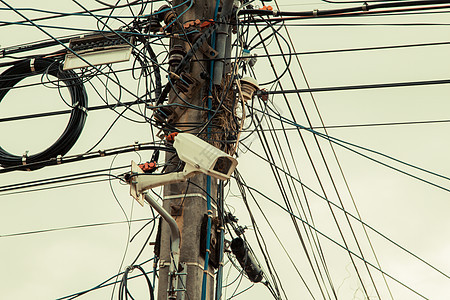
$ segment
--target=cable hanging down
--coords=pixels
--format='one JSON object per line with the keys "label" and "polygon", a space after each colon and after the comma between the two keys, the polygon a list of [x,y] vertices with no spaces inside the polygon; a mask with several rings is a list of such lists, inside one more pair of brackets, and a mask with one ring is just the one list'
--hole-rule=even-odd
{"label": "cable hanging down", "polygon": [[[79,137],[86,121],[88,100],[86,92],[82,81],[75,72],[70,70],[66,71],[62,71],[62,65],[57,61],[45,58],[38,57],[19,61],[0,75],[0,103],[11,88],[27,77],[43,74],[51,75],[57,78],[64,83],[68,90],[72,101],[72,108],[68,125],[62,134],[55,143],[42,152],[28,156],[26,153],[21,156],[9,153],[0,146],[0,166],[5,167],[18,166],[48,160],[66,154],[73,146]],[[42,166],[29,166],[26,170],[35,170]]]}

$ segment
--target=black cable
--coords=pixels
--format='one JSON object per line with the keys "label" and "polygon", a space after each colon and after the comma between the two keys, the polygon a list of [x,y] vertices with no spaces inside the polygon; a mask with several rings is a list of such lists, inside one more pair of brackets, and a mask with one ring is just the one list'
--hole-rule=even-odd
{"label": "black cable", "polygon": [[[101,283],[90,289],[86,290],[73,294],[58,298],[55,300],[73,299],[77,298],[90,292],[109,286],[114,285],[120,281],[115,280],[115,281],[109,283],[107,283],[120,275],[121,275],[125,272],[121,272],[117,274],[112,276],[105,280]],[[156,258],[152,258],[150,259],[145,261],[139,264],[141,266],[149,262],[154,260]],[[131,277],[128,279],[132,279],[144,276],[143,274],[139,274]],[[153,273],[151,270],[150,272],[146,272],[146,274]]]}
{"label": "black cable", "polygon": [[[293,214],[293,210],[289,201],[288,190],[289,189],[285,189],[280,171],[274,167],[275,163],[274,156],[272,152],[278,149],[272,150],[264,133],[264,132],[257,131],[258,136],[260,139],[262,147],[267,160],[270,164],[271,169],[275,180],[288,211],[292,212]],[[319,277],[322,277],[322,272],[316,273],[313,265],[312,260],[309,255],[305,244],[304,239],[301,234],[299,229],[298,224],[295,219],[291,215],[291,220],[300,242],[304,250],[308,260],[321,293],[324,300],[326,297],[322,288]],[[337,298],[335,288],[334,290],[331,278],[329,278],[330,285],[332,288],[333,295]],[[260,125],[258,125],[262,128],[261,122],[257,116],[255,117]],[[325,291],[328,295],[329,298],[330,296],[328,291],[325,287]],[[325,273],[327,269],[326,263],[324,264]],[[305,284],[306,288],[308,286]]]}
{"label": "black cable", "polygon": [[57,165],[65,163],[81,161],[83,160],[102,157],[125,153],[132,152],[147,150],[154,150],[159,149],[165,151],[171,152],[175,152],[175,149],[161,146],[157,146],[152,144],[136,144],[123,147],[97,151],[93,152],[74,155],[65,157],[53,158],[24,165],[20,165],[8,167],[0,169],[0,174],[18,170],[25,170],[31,168],[37,169],[46,166]]}
{"label": "black cable", "polygon": [[[144,48],[148,53],[150,57],[150,61],[152,65],[153,71],[153,73],[155,77],[155,99],[159,98],[162,92],[161,74],[160,71],[159,65],[157,60],[157,56],[150,45],[150,44],[147,40],[147,39],[142,36],[139,36],[140,41],[144,44]],[[144,71],[145,73],[145,68]]]}
{"label": "black cable", "polygon": [[355,12],[367,12],[371,10],[383,8],[394,8],[415,6],[428,5],[450,4],[450,0],[421,0],[419,1],[408,1],[385,3],[372,4],[368,4],[365,2],[360,6],[348,8],[329,10],[318,10],[298,12],[286,11],[276,11],[253,9],[243,10],[239,11],[238,15],[244,15],[248,14],[252,15],[269,16],[283,16],[306,17],[316,17],[321,16],[343,14]]}
{"label": "black cable", "polygon": [[[101,179],[88,181],[73,183],[65,184],[56,186],[39,188],[31,189],[32,190],[19,191],[11,192],[0,195],[1,196],[7,196],[21,194],[33,192],[48,190],[51,190],[61,188],[70,187],[87,184],[104,182],[109,181],[109,178],[105,179]],[[113,177],[115,176],[110,175]],[[118,179],[120,178],[115,178]]]}
{"label": "black cable", "polygon": [[[342,249],[346,251],[360,260],[363,261],[364,259],[357,254],[327,235],[316,228],[300,217],[295,215],[276,201],[267,196],[258,190],[248,186],[246,187],[251,189],[279,208],[303,223],[315,231],[320,235],[336,245]],[[407,285],[379,268],[370,262],[366,261],[367,264],[376,270],[382,273],[420,297],[424,299],[429,299]]]}
{"label": "black cable", "polygon": [[[108,3],[104,2],[100,0],[93,0],[96,2],[103,5],[109,7],[107,8],[114,9],[120,7],[122,6],[115,4],[117,5],[112,5]],[[134,0],[136,1],[128,2],[127,0],[127,6],[133,5],[137,3],[141,2],[141,0]],[[119,0],[118,2],[120,2]]]}
{"label": "black cable", "polygon": [[[320,243],[317,238],[317,250],[322,261],[323,268],[325,275],[328,280],[331,290],[335,298],[337,298],[337,296],[331,276]],[[311,167],[314,171],[315,176],[321,188],[323,193],[326,194],[323,184],[317,172],[317,169],[312,158],[311,153],[301,132],[298,130],[298,134],[301,141],[306,152]],[[280,175],[278,171],[273,169],[273,173],[275,177],[280,188],[283,184]],[[288,107],[290,116],[295,120],[294,112],[289,104],[287,97],[284,93],[283,96]],[[274,75],[278,78],[278,74],[270,56],[268,58],[271,64]],[[266,144],[265,150],[267,157],[272,156],[269,146],[265,140]],[[288,203],[288,198],[286,193],[283,189],[279,189],[286,203]],[[295,87],[296,85],[292,73],[290,69],[288,69],[288,73]],[[298,94],[300,104],[301,104],[305,113],[305,117],[308,117],[304,108],[304,105]],[[259,137],[265,137],[264,132],[257,131]],[[335,217],[334,217],[336,225],[338,229],[342,236],[341,230],[337,222]],[[355,265],[355,269],[359,279],[363,286],[364,286],[358,272]],[[278,86],[283,90],[282,82],[278,81]],[[261,123],[258,119],[255,114],[255,117],[258,121],[260,129],[262,129]],[[263,44],[266,54],[269,54],[267,47]],[[285,58],[283,55],[283,59],[285,62],[285,66],[287,63]],[[278,45],[279,43],[276,35],[274,36],[277,41]],[[343,239],[344,243],[346,243],[344,237]],[[328,289],[325,289],[327,292],[328,294]],[[297,227],[296,223],[293,224]],[[349,258],[353,261],[352,257]],[[300,239],[300,233],[298,233]],[[315,269],[312,267],[313,271]],[[321,272],[318,274],[321,275]],[[280,49],[282,51],[281,46]]]}
{"label": "black cable", "polygon": [[[40,74],[47,74],[56,77],[65,84],[70,94],[72,101],[72,108],[70,118],[67,127],[57,141],[51,146],[42,152],[28,156],[20,156],[9,153],[0,146],[0,165],[3,167],[9,167],[38,162],[55,158],[60,155],[66,154],[72,147],[80,136],[86,120],[87,112],[87,95],[83,84],[81,80],[75,72],[71,70],[63,71],[62,66],[59,62],[50,59],[37,57],[37,58],[22,60],[16,63],[0,75],[0,103],[11,88],[25,78]],[[39,166],[31,167],[27,169],[34,170],[40,168]]]}
{"label": "black cable", "polygon": [[[52,16],[40,17],[41,18],[30,19],[31,23],[32,22],[47,20],[59,18],[68,16],[72,15],[83,14],[87,11],[82,11],[67,13],[58,13]],[[90,12],[95,12],[108,10],[111,8],[106,8],[102,7],[104,8],[99,8],[90,10]],[[120,8],[129,7],[130,5],[129,3],[125,4],[116,6],[116,8]],[[30,21],[18,21],[13,23],[20,24],[27,23]],[[145,1],[145,3],[151,3],[156,2],[153,0],[148,0],[150,1]],[[4,26],[10,24],[0,24],[0,27]],[[134,1],[133,3],[130,4],[134,5]]]}
{"label": "black cable", "polygon": [[[418,256],[413,253],[409,250],[397,243],[392,239],[388,237],[367,223],[361,220],[360,218],[345,210],[341,207],[312,189],[312,188],[304,184],[304,182],[290,174],[277,165],[253,150],[249,148],[248,149],[250,152],[263,161],[268,163],[288,176],[298,183],[303,186],[309,191],[320,199],[325,201],[337,209],[341,211],[346,214],[359,223],[365,227],[371,230],[381,237],[394,245],[420,261],[436,271],[450,280],[450,274],[445,273]],[[265,197],[266,197],[262,192],[245,184],[245,182],[241,181],[246,187]],[[286,211],[288,209],[282,208]],[[305,221],[309,223],[306,219]]]}
{"label": "black cable", "polygon": [[367,17],[400,16],[404,16],[416,14],[428,14],[449,13],[449,11],[435,11],[438,9],[449,9],[450,5],[445,5],[443,6],[415,7],[411,8],[403,8],[378,11],[358,11],[350,13],[336,14],[322,14],[314,17],[313,15],[307,16],[279,17],[281,18],[270,18],[263,20],[253,19],[250,21],[247,20],[245,23],[259,23],[269,21],[273,22],[286,21],[310,19],[323,18],[338,18],[361,17]]}
{"label": "black cable", "polygon": [[[45,182],[41,183],[29,184],[25,186],[19,186],[1,189],[2,194],[4,192],[21,189],[28,188],[36,187],[45,185],[61,183],[65,182],[69,182],[79,180],[91,178],[101,177],[105,177],[117,179],[122,180],[124,180],[115,175],[109,174],[94,174],[90,175],[86,175],[78,177],[61,179],[55,180],[51,182]],[[48,189],[54,188],[56,187],[51,187]],[[34,191],[32,190],[27,190],[30,191]],[[41,190],[43,189],[38,189]]]}
{"label": "black cable", "polygon": [[336,4],[360,4],[364,2],[370,3],[377,2],[377,3],[382,2],[390,2],[401,1],[405,1],[403,0],[375,0],[357,1],[336,1],[324,0],[320,0],[327,3]]}
{"label": "black cable", "polygon": [[[342,207],[344,207],[341,196],[338,190],[334,179],[330,170],[329,164],[326,159],[324,154],[322,148],[319,143],[316,136],[314,136],[315,141],[329,178],[335,191],[335,193],[340,202]],[[360,255],[365,259],[364,255],[357,238],[352,225],[347,215],[345,215],[350,229],[352,233],[355,242],[358,248]],[[366,263],[365,266],[373,286],[378,297],[380,297],[377,287],[373,279],[373,277]],[[311,122],[306,109],[302,104],[303,109],[309,125],[312,126]],[[302,67],[297,57],[298,62],[304,78],[305,78],[308,88],[309,85]],[[368,298],[368,293],[361,279],[361,284],[364,291]],[[294,81],[294,76],[290,71],[289,73],[292,81]],[[331,206],[329,206],[330,211],[334,218],[334,213]],[[354,266],[359,278],[359,270]],[[343,235],[342,236],[345,245],[347,246],[346,242]],[[277,39],[278,44],[281,51],[281,46]],[[286,32],[290,38],[289,33],[286,28]],[[340,227],[337,223],[337,226],[340,232]],[[294,87],[297,88],[296,84],[294,82]],[[299,101],[302,102],[302,100],[299,96]],[[282,58],[286,61],[285,57]],[[292,44],[293,48],[295,46]],[[287,103],[288,107],[290,105]]]}
{"label": "black cable", "polygon": [[152,229],[151,230],[148,236],[140,250],[135,258],[131,264],[131,265],[135,265],[140,256],[143,252],[145,248],[149,243],[151,237],[154,231],[156,222],[154,221],[158,218],[155,215],[153,208],[151,209],[153,216],[152,220],[145,224],[143,228],[142,228],[134,235],[132,239],[130,239],[130,243],[131,243],[134,237],[146,226],[151,223],[153,223]]}
{"label": "black cable", "polygon": [[404,87],[433,85],[450,84],[450,79],[443,79],[439,80],[434,80],[416,81],[402,82],[384,83],[376,84],[356,85],[338,86],[313,88],[299,89],[285,89],[278,91],[261,91],[257,93],[261,94],[267,94],[271,95],[280,94],[294,94],[303,93],[326,92],[343,91],[372,89],[385,88]]}
{"label": "black cable", "polygon": [[73,229],[77,229],[95,227],[111,225],[122,224],[132,222],[130,223],[148,221],[152,222],[155,219],[151,218],[145,218],[143,219],[138,219],[127,221],[117,221],[87,224],[70,226],[57,228],[53,228],[37,230],[22,232],[11,233],[5,234],[0,234],[0,238],[23,236],[35,234],[47,233],[52,232]]}
{"label": "black cable", "polygon": [[0,193],[3,192],[12,190],[32,187],[50,184],[62,182],[61,180],[65,181],[70,180],[75,180],[88,178],[87,175],[92,175],[96,173],[122,169],[126,168],[128,169],[131,167],[128,165],[124,166],[116,167],[112,168],[93,170],[84,172],[74,173],[67,175],[53,177],[45,178],[37,180],[28,181],[5,185],[0,185]]}
{"label": "black cable", "polygon": [[[260,86],[268,85],[270,84],[279,82],[288,71],[291,65],[293,55],[289,55],[288,57],[288,61],[285,61],[284,66],[285,64],[285,68],[276,78],[264,83],[259,83]],[[277,42],[279,46],[280,50],[282,50],[282,48],[279,42],[277,37],[280,37],[285,43],[288,48],[288,53],[292,53],[291,47],[287,41],[279,31],[284,27],[280,26],[280,28],[276,30],[273,26],[273,25],[268,22],[267,21],[267,26],[271,28],[272,28],[273,33],[268,36],[273,36]],[[260,33],[260,31],[258,31],[258,35],[260,38],[262,40],[255,45],[251,47],[249,47],[249,51],[250,50],[254,49],[257,45],[265,40]],[[266,43],[263,46],[266,51],[267,55],[268,54],[267,47]],[[275,66],[272,62],[272,60],[269,60],[272,68],[275,68]],[[282,56],[283,59],[286,60],[286,56]],[[257,25],[255,23],[255,27],[258,29]]]}
{"label": "black cable", "polygon": [[139,265],[133,265],[128,267],[127,267],[123,275],[119,288],[119,300],[128,299],[128,295],[129,296],[133,299],[134,299],[131,295],[127,287],[128,275],[132,270],[137,269],[142,273],[147,283],[149,289],[150,299],[150,300],[154,300],[154,290],[149,278],[148,278],[147,274],[143,268]]}

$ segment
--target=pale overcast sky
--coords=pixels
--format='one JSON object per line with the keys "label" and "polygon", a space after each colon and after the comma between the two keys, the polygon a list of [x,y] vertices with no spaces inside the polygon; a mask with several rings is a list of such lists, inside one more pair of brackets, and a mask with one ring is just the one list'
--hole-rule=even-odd
{"label": "pale overcast sky", "polygon": [[[7,236],[17,233],[88,224],[127,221],[118,203],[125,209],[128,219],[151,218],[148,206],[141,208],[129,195],[129,187],[116,181],[107,181],[29,192],[3,190],[6,185],[94,170],[98,170],[129,165],[131,160],[149,160],[151,151],[139,154],[134,153],[50,167],[31,172],[12,172],[0,175],[0,286],[3,299],[55,299],[93,287],[117,273],[126,252],[123,267],[131,263],[149,234],[149,228],[127,246],[129,235],[137,232],[144,222],[133,223],[130,230],[125,223],[14,236]],[[450,122],[329,128],[327,133],[334,138],[372,150],[444,176],[438,177],[357,148],[352,149],[420,178],[412,178],[337,145],[334,149],[363,221],[446,274],[441,274],[372,231],[368,232],[383,271],[429,299],[450,299],[450,247],[450,208],[449,185]],[[311,88],[448,79],[450,66],[448,45],[363,51],[298,55]],[[449,13],[290,21],[288,29],[296,49],[289,49],[281,41],[283,52],[301,52],[426,43],[449,42],[450,30]],[[450,85],[422,86],[313,93],[315,101],[325,124],[329,126],[446,120],[450,119]],[[0,123],[0,147],[21,156],[26,150],[34,153],[45,149],[54,142],[66,127],[67,115],[44,118]],[[255,194],[277,235],[317,299],[322,298],[289,215],[260,195]],[[39,86],[10,91],[0,104],[0,118],[66,109],[56,90]],[[313,299],[255,204],[247,194],[288,299]],[[321,236],[323,251],[339,299],[364,299],[362,288],[345,250]],[[241,146],[238,159],[238,168],[247,184],[285,206],[269,165]],[[148,125],[120,119],[96,149],[105,149],[153,140]],[[89,113],[82,135],[69,154],[83,153],[96,144],[117,117],[114,112],[103,110]],[[321,192],[297,132],[290,129],[287,135],[302,182],[316,192]],[[306,190],[317,230],[343,244],[325,201]],[[0,26],[0,46],[5,47],[48,38],[34,26]],[[234,181],[225,201],[243,225],[248,226],[247,236],[259,260],[263,262],[246,210]],[[356,212],[328,141],[318,138],[346,208],[352,215]],[[5,0],[17,9],[31,7],[49,11],[69,12],[82,10],[72,1],[43,1]],[[304,137],[331,202],[339,204],[312,135],[304,131]],[[358,6],[354,3],[336,5],[315,1],[280,0],[280,10],[298,11]],[[71,17],[41,22],[39,24],[94,30],[97,24],[92,17]],[[255,66],[255,73],[260,84],[274,79],[267,57],[260,57]],[[361,224],[352,219],[352,224],[367,260],[376,264]],[[386,278],[394,299],[422,299],[408,289]],[[236,299],[271,299],[271,295],[261,283],[256,285]],[[314,126],[322,126],[309,93],[303,93],[302,99]],[[289,109],[281,95],[270,97],[272,108],[291,121]],[[308,126],[296,95],[290,94],[288,99],[299,125]],[[338,220],[353,252],[358,252],[344,215],[335,208]],[[369,267],[383,300],[391,298],[380,272]],[[377,299],[364,264],[355,258],[371,299]],[[0,5],[0,24],[22,20],[20,16]],[[307,88],[297,61],[289,66],[298,88]],[[112,289],[108,287],[85,295],[80,299],[109,299]],[[139,86],[128,71],[119,75],[120,82],[135,92]],[[260,141],[255,134],[242,143],[264,156]],[[104,104],[91,86],[86,84],[90,107]],[[145,297],[145,284],[141,281],[132,286],[138,299]],[[45,29],[56,37],[80,32],[60,29]],[[275,39],[266,41],[270,53],[280,53]],[[284,89],[296,89],[286,74],[281,80]],[[148,246],[140,261],[153,258],[153,248]],[[273,58],[280,74],[285,69],[282,58]],[[46,14],[22,10],[27,17],[34,18]],[[103,96],[106,92],[99,81],[93,80],[93,84]],[[89,10],[100,6],[93,1],[82,1]],[[290,156],[284,136],[278,131],[281,144]],[[251,282],[244,277],[238,291],[250,286]],[[114,65],[117,69],[132,67],[131,62]],[[264,49],[259,45],[253,52],[264,56]],[[227,277],[230,283],[239,273],[232,271]],[[232,295],[236,286],[232,285],[226,292],[227,298]],[[49,53],[61,48],[42,49],[38,53]],[[290,164],[291,174],[297,178],[295,166]],[[112,93],[117,93],[117,88],[109,83]],[[299,26],[305,24],[320,24],[324,26]],[[418,179],[428,180],[442,189]],[[281,128],[280,123],[274,120],[275,128]],[[125,8],[122,15],[131,15]],[[120,23],[111,23],[116,29]],[[289,194],[292,203],[297,200]],[[280,33],[287,39],[286,31]],[[145,266],[149,272],[151,263]],[[90,180],[109,178],[105,176]]]}

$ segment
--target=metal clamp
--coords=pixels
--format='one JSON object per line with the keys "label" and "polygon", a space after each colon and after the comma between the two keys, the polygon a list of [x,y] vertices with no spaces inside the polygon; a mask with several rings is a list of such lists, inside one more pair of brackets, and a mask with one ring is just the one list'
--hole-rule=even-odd
{"label": "metal clamp", "polygon": [[365,3],[362,5],[362,10],[364,11],[368,11],[369,9],[368,10],[368,6],[367,2],[363,2]]}
{"label": "metal clamp", "polygon": [[31,72],[35,72],[36,71],[35,68],[35,58],[31,58],[30,61],[30,68]]}
{"label": "metal clamp", "polygon": [[[22,165],[27,165],[28,151],[29,153],[28,149],[22,156]],[[27,168],[24,170],[31,171],[31,169],[29,168]]]}

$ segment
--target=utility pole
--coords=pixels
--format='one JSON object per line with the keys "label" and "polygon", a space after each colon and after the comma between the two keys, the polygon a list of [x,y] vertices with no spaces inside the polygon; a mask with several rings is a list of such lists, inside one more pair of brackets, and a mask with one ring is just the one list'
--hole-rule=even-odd
{"label": "utility pole", "polygon": [[[178,287],[173,286],[169,273],[169,267],[171,260],[171,237],[169,227],[166,222],[162,222],[161,230],[158,295],[158,300],[167,300],[174,290],[186,290],[176,293],[176,299],[197,300],[203,299],[214,300],[214,268],[209,264],[205,270],[205,257],[210,254],[206,248],[207,243],[213,246],[218,244],[217,229],[213,230],[210,243],[205,242],[208,236],[206,232],[205,219],[211,221],[216,215],[217,206],[213,203],[217,197],[217,180],[202,174],[190,179],[190,182],[173,184],[169,184],[164,187],[164,195],[163,206],[172,216],[176,221],[180,230],[181,239],[180,250],[180,263]],[[197,107],[209,107],[205,104],[209,99],[210,94],[211,63],[207,60],[218,57],[218,53],[211,46],[211,38],[208,38],[194,54],[190,62],[181,70],[175,71],[177,65],[208,26],[214,26],[215,11],[217,1],[205,0],[196,0],[192,3],[179,0],[174,0],[172,4],[174,15],[167,15],[163,22],[167,24],[172,22],[173,30],[179,34],[184,31],[183,37],[171,37],[169,60],[172,72],[169,77],[175,87],[171,89],[168,95],[169,103],[189,103]],[[184,106],[171,110],[168,124],[194,134],[199,132],[210,116],[204,111],[196,109],[191,109]],[[165,162],[174,166],[174,155],[167,153]],[[184,34],[191,30],[197,32],[187,35],[191,38],[187,42]],[[207,130],[203,130],[202,139],[208,139]],[[168,167],[169,172],[177,167]]]}

